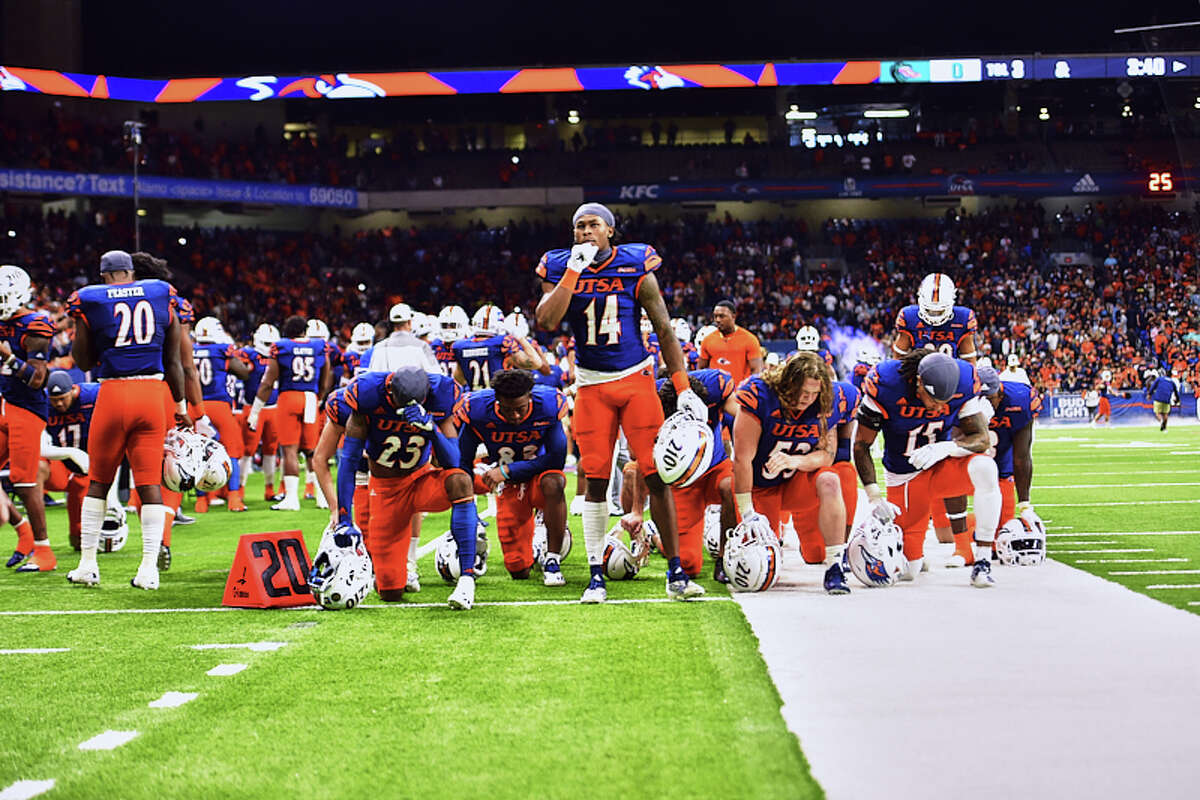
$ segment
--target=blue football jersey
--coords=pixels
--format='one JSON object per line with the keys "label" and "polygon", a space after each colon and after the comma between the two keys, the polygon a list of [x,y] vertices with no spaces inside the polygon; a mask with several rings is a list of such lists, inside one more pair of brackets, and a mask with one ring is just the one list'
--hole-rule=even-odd
{"label": "blue football jersey", "polygon": [[889,360],[876,365],[864,379],[859,418],[859,424],[870,424],[870,414],[877,414],[882,420],[881,432],[884,438],[883,464],[887,471],[896,474],[908,474],[918,471],[908,462],[908,456],[918,448],[936,441],[948,440],[964,405],[980,395],[980,385],[973,364],[960,360],[955,361],[959,368],[959,380],[955,393],[942,412],[937,413],[927,410],[900,373],[901,361]]}
{"label": "blue football jersey", "polygon": [[[578,280],[565,317],[574,335],[577,349],[576,360],[577,367],[602,372],[619,372],[632,368],[648,359],[650,355],[640,333],[640,306],[637,301],[637,293],[641,280],[661,266],[661,258],[650,245],[642,244],[622,244],[614,247],[611,256],[604,262],[585,269]],[[536,270],[543,280],[557,284],[566,272],[570,249],[562,249],[545,252]]]}
{"label": "blue football jersey", "polygon": [[681,342],[681,349],[684,356],[686,369],[690,371],[698,369],[700,355],[698,349],[690,342]]}
{"label": "blue football jersey", "polygon": [[512,336],[507,334],[482,334],[455,342],[451,347],[456,362],[467,382],[468,389],[472,391],[489,388],[491,376],[504,369],[506,361],[509,357],[521,351],[520,346]]}
{"label": "blue football jersey", "polygon": [[279,373],[277,384],[279,391],[302,391],[315,392],[319,391],[320,374],[327,357],[326,343],[323,339],[310,338],[288,339],[280,338],[272,347],[270,356],[278,361]]}
{"label": "blue football jersey", "polygon": [[556,364],[550,366],[550,374],[546,375],[536,371],[533,373],[535,384],[561,390],[565,388],[565,374],[561,367]]}
{"label": "blue football jersey", "polygon": [[59,413],[51,407],[47,421],[46,430],[56,445],[63,447],[72,447],[87,450],[91,419],[100,385],[96,383],[79,383],[79,395],[65,412]]}
{"label": "blue football jersey", "polygon": [[[405,471],[413,471],[429,462],[433,435],[403,420],[403,409],[393,405],[386,389],[391,373],[370,372],[362,374],[341,390],[347,407],[351,413],[360,413],[368,418],[366,453],[373,462],[383,467]],[[424,407],[431,415],[436,425],[451,415],[461,395],[461,388],[451,379],[440,375],[428,374],[430,386]],[[458,465],[441,465],[446,468]]]}
{"label": "blue football jersey", "polygon": [[171,307],[180,304],[170,283],[159,280],[141,280],[123,284],[100,284],[87,286],[72,294],[67,303],[68,312],[78,323],[88,327],[94,347],[99,356],[99,364],[93,375],[99,378],[108,378],[160,374],[164,372],[163,346],[171,318]]}
{"label": "blue football jersey", "polygon": [[871,365],[865,362],[860,361],[856,361],[852,369],[850,377],[850,382],[857,390],[861,391],[861,386],[864,379],[871,369]]}
{"label": "blue football jersey", "polygon": [[1002,381],[1000,403],[989,423],[989,429],[996,437],[994,458],[1001,478],[1006,478],[1014,475],[1013,454],[1013,439],[1016,432],[1031,424],[1041,406],[1041,402],[1036,392],[1028,385],[1020,382]]}
{"label": "blue football jersey", "polygon": [[[853,420],[856,413],[860,395],[859,390],[851,383],[837,381],[832,384],[833,392],[833,416],[830,422],[830,426],[840,426]],[[845,439],[839,437],[834,462],[851,461],[852,440],[849,434]]]}
{"label": "blue football jersey", "polygon": [[[29,336],[51,339],[55,334],[54,327],[47,313],[22,310],[9,319],[0,321],[0,339],[8,342],[14,355],[24,361],[45,363],[48,348],[31,353],[25,348]],[[48,409],[47,396],[44,388],[34,389],[14,374],[7,364],[0,363],[0,392],[6,402],[30,411],[43,419],[47,419]]]}
{"label": "blue football jersey", "polygon": [[827,431],[831,424],[830,419],[822,419],[818,402],[814,402],[797,416],[784,411],[776,394],[759,375],[754,375],[742,382],[736,391],[739,413],[751,414],[757,418],[762,429],[752,464],[754,486],[761,488],[779,485],[793,477],[795,470],[772,471],[767,469],[766,463],[775,452],[796,455],[807,454],[818,446],[823,430]]}
{"label": "blue football jersey", "polygon": [[[509,422],[499,415],[494,391],[488,388],[462,396],[455,410],[455,417],[461,432],[462,467],[470,472],[475,456],[475,443],[482,443],[487,450],[489,460],[501,464],[509,464],[513,483],[522,483],[547,470],[563,470],[566,455],[565,442],[561,421],[567,414],[566,397],[561,392],[546,386],[533,386],[529,414],[520,423]],[[547,445],[553,441],[556,447],[547,455]]]}
{"label": "blue football jersey", "polygon": [[[239,357],[250,365],[251,369],[250,375],[244,379],[244,393],[246,398],[252,402],[255,397],[260,386],[269,360],[268,355],[260,353],[252,346],[246,346],[239,351]],[[278,390],[273,387],[266,403],[267,407],[277,404]]]}
{"label": "blue football jersey", "polygon": [[[228,360],[239,357],[232,345],[217,343],[197,344],[193,345],[193,356],[202,390],[203,400],[208,401],[215,401],[232,403],[237,394],[238,377],[228,371]],[[254,381],[255,391],[261,380],[261,375],[258,381]]]}
{"label": "blue football jersey", "polygon": [[903,308],[897,316],[894,335],[899,336],[902,331],[913,338],[913,349],[932,344],[937,350],[956,358],[964,342],[971,341],[978,328],[974,311],[962,306],[954,306],[950,320],[938,326],[932,326],[919,317],[919,305],[910,305]]}
{"label": "blue football jersey", "polygon": [[351,388],[347,385],[331,392],[326,399],[325,406],[325,413],[330,422],[334,423],[344,428],[349,420],[352,410],[347,400],[347,391]]}
{"label": "blue football jersey", "polygon": [[[714,450],[709,470],[728,458],[723,439],[724,415],[723,411],[726,400],[733,394],[735,388],[730,374],[724,370],[711,368],[688,372],[689,376],[699,380],[707,392],[706,404],[709,410],[708,423],[714,434]],[[660,389],[668,380],[659,378],[656,382],[656,389]]]}

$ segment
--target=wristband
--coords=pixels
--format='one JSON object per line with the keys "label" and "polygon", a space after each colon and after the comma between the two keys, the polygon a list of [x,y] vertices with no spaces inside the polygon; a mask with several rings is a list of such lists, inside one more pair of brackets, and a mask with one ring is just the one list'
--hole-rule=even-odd
{"label": "wristband", "polygon": [[499,466],[502,475],[506,481],[511,479],[511,474],[507,464],[502,463]]}
{"label": "wristband", "polygon": [[1020,501],[1017,505],[1018,511],[1023,512],[1027,510],[1032,510],[1033,506],[1030,500]]}
{"label": "wristband", "polygon": [[176,413],[181,416],[187,415],[187,404],[186,400],[180,400],[176,402]]}
{"label": "wristband", "polygon": [[36,369],[31,365],[21,359],[14,353],[8,356],[5,363],[18,379],[27,384],[31,382],[36,374]]}
{"label": "wristband", "polygon": [[573,293],[580,275],[580,273],[570,269],[567,269],[559,282],[558,286],[565,286],[569,291]]}
{"label": "wristband", "polygon": [[877,502],[882,498],[882,494],[877,484],[873,483],[864,486],[864,490],[871,502]]}
{"label": "wristband", "polygon": [[681,394],[690,389],[690,380],[687,374],[684,370],[679,370],[671,373],[671,382],[676,391],[677,395]]}
{"label": "wristband", "polygon": [[752,504],[752,492],[743,492],[739,493],[735,493],[735,499],[739,514],[744,518],[754,511]]}

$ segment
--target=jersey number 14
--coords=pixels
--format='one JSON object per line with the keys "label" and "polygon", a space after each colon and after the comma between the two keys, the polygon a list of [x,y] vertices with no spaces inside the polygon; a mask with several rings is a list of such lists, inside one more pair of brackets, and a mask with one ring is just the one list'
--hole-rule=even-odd
{"label": "jersey number 14", "polygon": [[602,346],[612,346],[618,344],[621,336],[621,327],[618,315],[618,302],[617,295],[606,295],[603,310],[598,320],[596,314],[596,308],[597,298],[593,298],[584,310],[584,314],[587,319],[587,327],[586,344],[593,346],[598,344],[598,335],[605,336],[606,340]]}

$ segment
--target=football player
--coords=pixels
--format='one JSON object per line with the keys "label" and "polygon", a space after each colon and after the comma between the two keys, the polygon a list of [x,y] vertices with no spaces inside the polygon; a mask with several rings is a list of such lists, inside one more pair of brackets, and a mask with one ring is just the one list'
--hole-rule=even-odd
{"label": "football player", "polygon": [[[475,554],[478,519],[471,475],[459,467],[461,461],[453,410],[462,393],[454,380],[410,366],[388,373],[371,372],[357,377],[344,391],[345,402],[350,411],[337,461],[337,536],[347,543],[360,533],[352,521],[356,471],[364,449],[370,461],[369,529],[365,538],[374,566],[378,594],[385,603],[401,601],[407,584],[407,566],[413,514],[420,511],[451,511],[451,533],[457,545],[461,574],[447,602],[452,609],[470,610],[475,598]],[[439,467],[430,462],[431,451]]]}
{"label": "football player", "polygon": [[299,455],[302,450],[309,459],[318,435],[316,423],[318,402],[328,394],[332,384],[332,374],[328,363],[324,341],[307,337],[305,319],[294,314],[284,322],[283,336],[272,345],[267,366],[247,419],[250,428],[257,429],[260,415],[278,380],[278,394],[276,417],[279,443],[284,453],[284,499],[271,506],[272,510],[296,511],[300,509],[299,486]]}
{"label": "football player", "polygon": [[1149,380],[1145,393],[1146,398],[1152,400],[1155,419],[1160,422],[1160,431],[1166,431],[1169,416],[1172,405],[1181,403],[1179,384],[1174,375],[1161,375],[1156,371],[1152,371],[1148,376]]}
{"label": "football player", "polygon": [[829,367],[831,371],[831,377],[835,382],[838,378],[836,369],[834,365],[834,356],[823,344],[818,330],[812,326],[803,326],[798,331],[795,338],[797,349],[786,356],[790,358],[800,352],[812,352],[817,354]]}
{"label": "football player", "polygon": [[454,342],[452,348],[456,362],[454,377],[471,392],[490,387],[490,376],[509,366],[527,369],[535,369],[544,374],[549,374],[549,367],[541,353],[525,339],[506,331],[505,316],[498,306],[486,304],[478,309],[472,320],[475,335]]}
{"label": "football player", "polygon": [[703,595],[704,589],[691,581],[682,568],[679,557],[675,510],[669,487],[658,476],[653,457],[654,440],[664,418],[654,388],[653,361],[640,335],[640,309],[645,308],[663,345],[663,357],[679,395],[678,405],[700,419],[707,418],[707,408],[690,387],[681,352],[655,277],[662,260],[653,247],[645,244],[613,244],[615,219],[608,208],[595,202],[579,206],[572,218],[574,247],[544,253],[535,271],[542,280],[543,295],[536,308],[537,323],[542,330],[556,331],[565,317],[575,337],[577,349],[575,434],[587,483],[583,523],[586,550],[592,577],[580,601],[599,604],[608,598],[602,564],[608,517],[607,494],[614,447],[619,429],[623,430],[649,488],[652,517],[663,539],[664,555],[668,557],[667,596],[684,600]]}
{"label": "football player", "polygon": [[701,369],[715,367],[729,372],[737,386],[744,380],[751,375],[759,374],[763,368],[762,349],[756,335],[736,324],[736,310],[732,301],[722,300],[715,304],[713,314],[713,330],[699,342],[700,354],[698,365]]}
{"label": "football player", "polygon": [[1019,355],[1015,353],[1010,353],[1007,358],[1005,370],[999,374],[1002,381],[1021,382],[1027,385],[1032,385],[1027,372],[1021,365],[1021,359]]}
{"label": "football player", "polygon": [[691,325],[684,318],[673,318],[671,322],[672,328],[679,342],[684,355],[686,365],[689,372],[698,369],[699,359],[699,351],[691,341],[692,337]]}
{"label": "football player", "polygon": [[20,537],[9,565],[19,564],[19,572],[53,571],[56,567],[56,557],[51,549],[45,521],[44,494],[38,480],[42,436],[48,414],[48,404],[44,387],[48,372],[46,357],[55,329],[47,313],[27,309],[32,296],[30,279],[25,270],[13,265],[0,266],[0,361],[4,362],[0,375],[0,392],[4,396],[0,418],[0,463],[8,462],[10,479],[26,510],[31,527],[26,537]]}
{"label": "football player", "polygon": [[[679,535],[679,551],[683,568],[692,577],[698,576],[703,568],[705,511],[709,505],[721,505],[721,554],[724,548],[725,534],[740,521],[733,493],[733,466],[723,441],[723,419],[726,414],[736,414],[737,405],[732,378],[724,370],[706,369],[688,372],[690,388],[704,401],[709,412],[705,421],[714,433],[713,455],[708,470],[693,483],[685,487],[674,487],[672,491],[677,511]],[[677,412],[677,394],[673,383],[661,378],[657,383],[659,400],[666,418]],[[715,559],[713,580],[728,584],[721,557]],[[641,509],[634,507],[640,516]]]}
{"label": "football player", "polygon": [[350,343],[346,348],[343,354],[343,359],[345,366],[343,377],[340,385],[344,386],[359,373],[361,357],[374,345],[375,328],[369,323],[360,321],[352,330]]}
{"label": "football player", "polygon": [[[1041,407],[1041,399],[1029,385],[1016,381],[1002,381],[993,367],[978,369],[982,393],[988,399],[993,412],[989,424],[989,430],[994,436],[994,458],[997,464],[1002,500],[999,525],[1002,526],[1017,515],[1030,527],[1045,527],[1029,499],[1033,468],[1032,449],[1034,420]],[[961,430],[955,430],[956,439],[961,436]]]}
{"label": "football player", "polygon": [[846,511],[839,475],[832,467],[837,447],[837,426],[834,422],[834,393],[828,364],[815,353],[804,350],[776,367],[746,380],[737,390],[738,413],[734,422],[734,487],[738,509],[743,519],[756,514],[765,515],[776,537],[781,536],[781,513],[788,510],[799,524],[797,532],[801,542],[815,538],[823,540],[833,559],[824,576],[824,588],[831,594],[849,594],[849,587],[840,565],[846,537]]}
{"label": "football player", "polygon": [[[238,379],[246,380],[251,374],[250,364],[242,358],[232,345],[223,341],[226,337],[219,320],[210,316],[196,322],[193,355],[202,389],[205,413],[221,440],[231,461],[232,470],[228,482],[228,511],[241,512],[248,510],[244,502],[244,490],[241,485],[241,460],[244,454],[244,445],[241,427],[233,412],[233,404],[236,394],[234,386]],[[196,513],[207,513],[209,502],[207,494],[198,491],[195,506]]]}
{"label": "football player", "polygon": [[[994,585],[989,559],[999,520],[1001,501],[996,462],[984,452],[991,446],[978,378],[971,363],[940,353],[918,348],[903,359],[885,361],[873,368],[864,381],[857,416],[858,426],[853,449],[855,465],[876,517],[886,523],[894,519],[903,532],[905,555],[909,563],[908,580],[923,568],[923,545],[932,500],[974,494],[976,521],[971,585],[982,588]],[[884,463],[887,491],[886,499],[879,488],[870,446],[881,431],[884,437]],[[962,431],[958,439],[952,441],[950,432],[957,425]]]}
{"label": "football player", "polygon": [[75,551],[80,549],[80,518],[83,499],[88,488],[87,471],[88,466],[87,451],[91,420],[99,387],[98,383],[76,383],[66,370],[53,370],[46,383],[50,411],[45,431],[51,443],[42,442],[41,480],[45,489],[53,491],[66,491],[70,542]]}
{"label": "football player", "polygon": [[[276,452],[278,448],[278,440],[275,418],[278,390],[272,385],[263,408],[259,412],[258,425],[252,429],[248,424],[250,408],[244,406],[239,417],[243,432],[243,456],[241,468],[242,475],[249,475],[254,454],[261,442],[262,448],[262,469],[264,477],[264,499],[269,502],[278,502],[283,497],[276,494],[274,480],[276,469]],[[245,397],[256,398],[268,365],[271,347],[279,338],[279,331],[275,326],[264,322],[254,332],[252,343],[239,351],[239,358],[249,364],[251,370],[243,380]]]}
{"label": "football player", "polygon": [[506,369],[492,375],[492,387],[465,395],[454,410],[460,429],[460,468],[471,473],[478,444],[486,446],[490,465],[475,480],[477,493],[498,492],[496,522],[507,571],[515,579],[527,579],[534,563],[533,542],[535,510],[542,509],[547,532],[547,550],[543,565],[543,583],[548,586],[566,585],[560,563],[567,513],[564,468],[567,444],[562,422],[567,410],[566,396],[553,388],[536,385],[529,371]]}
{"label": "football player", "polygon": [[161,503],[163,444],[168,426],[163,403],[154,400],[155,393],[169,390],[175,405],[175,423],[191,428],[184,395],[180,327],[172,303],[173,287],[161,280],[134,280],[134,264],[128,252],[111,250],[102,255],[99,268],[104,284],[86,286],[70,296],[67,309],[76,322],[76,334],[72,349],[73,360],[83,371],[95,368],[102,381],[96,400],[89,443],[89,488],[81,508],[81,555],[79,565],[66,576],[73,584],[96,585],[101,581],[96,557],[108,491],[123,458],[129,458],[135,487],[141,499],[142,559],[131,585],[151,591],[159,587],[158,559],[167,509]]}

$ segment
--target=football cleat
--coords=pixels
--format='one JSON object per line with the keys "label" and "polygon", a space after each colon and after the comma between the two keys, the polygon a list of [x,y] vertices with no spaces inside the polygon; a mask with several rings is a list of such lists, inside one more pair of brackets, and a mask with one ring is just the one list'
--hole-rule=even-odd
{"label": "football cleat", "polygon": [[149,567],[139,566],[137,573],[130,581],[130,585],[135,588],[139,588],[148,591],[159,589],[159,572],[156,566]]}
{"label": "football cleat", "polygon": [[66,577],[69,582],[75,584],[89,586],[95,586],[100,584],[100,577],[98,568],[84,567],[81,566],[68,572]]}
{"label": "football cleat", "polygon": [[994,586],[995,582],[991,572],[990,560],[982,559],[976,562],[972,568],[971,575],[971,585],[976,588],[988,588]]}
{"label": "football cleat", "polygon": [[26,552],[24,553],[18,550],[15,550],[6,562],[6,567],[11,568],[18,566],[28,558],[31,554],[31,552]]}
{"label": "football cleat", "polygon": [[16,572],[24,573],[33,572],[45,572],[54,571],[57,566],[57,558],[47,545],[46,547],[35,547],[34,551],[29,559],[16,568]]}
{"label": "football cleat", "polygon": [[705,594],[705,589],[697,583],[689,579],[685,573],[679,571],[674,576],[668,575],[666,586],[667,596],[672,599],[686,601],[700,597]]}
{"label": "football cleat", "polygon": [[945,566],[947,568],[962,568],[967,566],[971,566],[973,562],[968,562],[965,556],[960,553],[955,553],[947,559]]}
{"label": "football cleat", "polygon": [[829,566],[825,573],[823,583],[826,592],[831,595],[842,595],[849,594],[851,590],[839,563],[834,563]]}
{"label": "football cleat", "polygon": [[277,497],[273,484],[267,483],[264,489],[264,500],[268,502],[276,502],[283,498]]}
{"label": "football cleat", "polygon": [[286,498],[279,502],[271,506],[270,505],[271,510],[278,511],[300,511],[300,505],[298,501],[288,502]]}
{"label": "football cleat", "polygon": [[604,603],[607,599],[607,593],[605,581],[601,578],[593,575],[580,600],[580,604],[597,604]]}
{"label": "football cleat", "polygon": [[410,564],[408,568],[405,587],[405,592],[414,593],[418,593],[422,590],[419,580],[419,575],[414,564]]}
{"label": "football cleat", "polygon": [[544,563],[543,568],[544,572],[543,577],[543,585],[552,587],[564,586],[566,582],[558,560],[547,558]]}
{"label": "football cleat", "polygon": [[723,559],[719,558],[715,559],[714,565],[713,580],[722,584],[728,584],[729,580],[724,570]]}
{"label": "football cleat", "polygon": [[161,543],[157,559],[157,566],[160,572],[169,571],[172,559],[171,548],[167,545]]}
{"label": "football cleat", "polygon": [[473,605],[475,597],[475,578],[471,575],[460,575],[455,589],[450,595],[448,599],[448,604],[451,609],[458,610],[470,610]]}
{"label": "football cleat", "polygon": [[186,526],[196,523],[196,518],[183,514],[181,510],[177,509],[174,519],[173,525],[180,526]]}
{"label": "football cleat", "polygon": [[318,492],[316,496],[316,508],[325,510],[329,509],[329,505],[323,493],[324,492]]}

